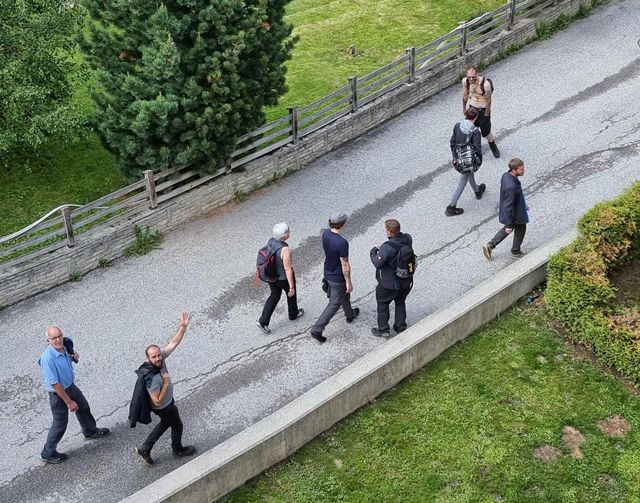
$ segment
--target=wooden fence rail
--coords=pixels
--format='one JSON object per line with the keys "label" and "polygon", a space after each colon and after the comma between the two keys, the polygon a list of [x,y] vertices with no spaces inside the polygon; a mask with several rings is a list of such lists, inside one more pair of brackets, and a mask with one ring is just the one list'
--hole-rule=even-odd
{"label": "wooden fence rail", "polygon": [[381,97],[401,86],[409,84],[435,67],[456,58],[505,30],[510,30],[518,18],[534,16],[547,7],[555,5],[559,0],[509,0],[503,6],[461,24],[446,34],[419,48],[407,48],[404,55],[362,77],[352,76],[344,86],[312,103],[301,108],[290,108],[288,115],[264,125],[238,138],[235,149],[227,166],[214,174],[203,175],[186,165],[155,173],[151,169],[144,172],[145,178],[85,205],[67,205],[57,208],[35,223],[16,233],[0,238],[0,266],[7,267],[18,264],[66,246],[74,246],[77,235],[90,232],[100,226],[117,224],[147,209],[153,209],[164,202],[260,157],[299,140],[348,114],[356,113],[360,107]]}

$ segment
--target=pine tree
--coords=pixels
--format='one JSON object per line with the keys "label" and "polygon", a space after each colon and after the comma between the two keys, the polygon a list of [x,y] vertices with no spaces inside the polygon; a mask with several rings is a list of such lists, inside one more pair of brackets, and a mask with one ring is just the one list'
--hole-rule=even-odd
{"label": "pine tree", "polygon": [[82,47],[87,59],[96,72],[98,84],[92,95],[97,108],[97,129],[105,146],[117,154],[120,170],[130,178],[138,178],[144,169],[161,170],[176,166],[189,164],[204,172],[214,172],[225,165],[239,136],[264,123],[263,106],[275,104],[285,89],[285,62],[290,56],[292,47],[291,26],[284,21],[284,9],[288,0],[166,0],[162,3],[155,0],[82,0],[91,15]]}

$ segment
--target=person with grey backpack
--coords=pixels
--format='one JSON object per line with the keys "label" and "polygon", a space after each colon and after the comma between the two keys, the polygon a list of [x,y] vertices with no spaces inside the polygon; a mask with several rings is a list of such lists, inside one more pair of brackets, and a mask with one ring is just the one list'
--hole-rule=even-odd
{"label": "person with grey backpack", "polygon": [[445,216],[454,216],[462,214],[464,210],[456,206],[468,182],[474,192],[477,199],[481,199],[486,189],[486,184],[477,185],[474,175],[482,163],[481,136],[480,129],[475,126],[479,111],[473,107],[469,107],[465,112],[465,119],[454,126],[453,133],[450,142],[451,151],[453,158],[452,162],[454,167],[460,174],[458,184],[445,211]]}

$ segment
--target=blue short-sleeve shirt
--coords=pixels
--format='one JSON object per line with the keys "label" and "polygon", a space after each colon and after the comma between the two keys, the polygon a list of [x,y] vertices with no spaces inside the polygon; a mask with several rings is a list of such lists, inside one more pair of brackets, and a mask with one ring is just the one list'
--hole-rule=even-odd
{"label": "blue short-sleeve shirt", "polygon": [[49,392],[54,392],[53,384],[59,384],[65,389],[73,384],[73,371],[71,358],[64,348],[62,353],[57,351],[49,344],[42,354],[38,361],[41,367],[43,375],[45,389]]}

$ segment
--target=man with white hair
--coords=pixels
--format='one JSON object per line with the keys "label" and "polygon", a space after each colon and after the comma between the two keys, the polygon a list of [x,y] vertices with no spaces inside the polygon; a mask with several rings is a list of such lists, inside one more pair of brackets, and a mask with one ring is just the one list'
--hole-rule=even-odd
{"label": "man with white hair", "polygon": [[[42,370],[45,388],[48,392],[53,421],[48,433],[46,442],[41,454],[41,460],[46,463],[58,464],[67,460],[67,455],[57,451],[57,446],[66,431],[69,411],[74,412],[81,426],[85,439],[89,440],[101,438],[110,434],[110,430],[106,428],[97,428],[96,423],[86,399],[79,388],[74,383],[74,374],[71,362],[78,362],[79,354],[74,351],[70,338],[64,339],[62,330],[56,326],[49,326],[46,331],[46,339],[49,344],[42,354],[38,361]],[[71,354],[66,347],[71,349]]]}
{"label": "man with white hair", "polygon": [[281,297],[283,291],[285,292],[287,300],[288,312],[288,317],[292,321],[303,316],[305,310],[298,308],[295,276],[292,264],[291,252],[286,241],[290,238],[291,232],[290,228],[286,223],[282,222],[274,225],[272,232],[273,236],[269,241],[267,245],[267,253],[274,256],[277,276],[275,280],[267,282],[270,288],[270,294],[266,301],[261,315],[258,321],[258,325],[264,333],[270,333],[269,324],[273,313]]}

